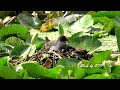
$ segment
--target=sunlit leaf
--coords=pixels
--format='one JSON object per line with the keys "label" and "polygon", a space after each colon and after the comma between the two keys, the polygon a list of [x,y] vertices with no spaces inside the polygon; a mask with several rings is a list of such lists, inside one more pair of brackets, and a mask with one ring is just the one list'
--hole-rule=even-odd
{"label": "sunlit leaf", "polygon": [[0,77],[4,78],[5,79],[19,79],[20,77],[16,71],[12,69],[7,66],[0,66]]}
{"label": "sunlit leaf", "polygon": [[64,58],[60,59],[56,65],[71,66],[76,66],[79,61],[79,60],[73,58],[67,59],[68,58]]}
{"label": "sunlit leaf", "polygon": [[117,40],[117,45],[120,52],[120,26],[115,29],[115,33]]}
{"label": "sunlit leaf", "polygon": [[109,60],[111,57],[111,51],[102,51],[104,52],[96,53],[94,55],[89,62],[89,64],[91,64],[95,66],[96,65],[103,64],[101,63],[105,60]]}
{"label": "sunlit leaf", "polygon": [[81,37],[77,37],[73,39],[70,39],[68,42],[68,44],[76,48],[81,48],[85,49],[89,51],[93,51],[102,45],[101,44],[101,43],[97,38],[89,36],[85,36]]}
{"label": "sunlit leaf", "polygon": [[88,28],[92,26],[94,22],[92,16],[90,15],[87,15],[83,16],[80,20],[80,25],[84,28]]}
{"label": "sunlit leaf", "polygon": [[20,23],[25,26],[29,28],[39,28],[41,25],[41,21],[38,19],[40,18],[34,17],[29,13],[25,12],[23,13],[21,13],[17,16]]}
{"label": "sunlit leaf", "polygon": [[83,79],[107,79],[107,77],[101,74],[95,74],[87,76]]}
{"label": "sunlit leaf", "polygon": [[[19,56],[23,54],[25,51],[26,53],[26,51],[29,47],[29,45],[19,45],[15,47],[12,51],[10,55],[11,56]],[[29,51],[25,54],[27,55],[29,52]]]}
{"label": "sunlit leaf", "polygon": [[1,58],[0,59],[0,66],[5,66],[6,65],[9,58],[10,57],[3,57]]}
{"label": "sunlit leaf", "polygon": [[58,24],[58,29],[59,35],[64,35],[64,30],[61,24]]}

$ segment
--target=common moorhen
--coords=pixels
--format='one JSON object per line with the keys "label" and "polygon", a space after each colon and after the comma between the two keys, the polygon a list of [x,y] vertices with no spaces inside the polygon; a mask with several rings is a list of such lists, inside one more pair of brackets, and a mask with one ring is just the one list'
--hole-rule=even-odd
{"label": "common moorhen", "polygon": [[72,47],[68,45],[67,45],[65,41],[69,40],[64,36],[58,36],[60,37],[56,40],[58,41],[53,42],[53,43],[50,48],[48,52],[50,53],[54,51],[60,50],[64,49],[62,50],[66,51],[70,49],[71,49],[75,50],[76,49]]}

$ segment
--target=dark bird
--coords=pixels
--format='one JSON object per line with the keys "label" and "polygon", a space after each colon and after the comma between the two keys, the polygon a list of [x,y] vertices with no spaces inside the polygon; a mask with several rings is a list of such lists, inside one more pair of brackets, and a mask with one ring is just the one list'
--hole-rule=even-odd
{"label": "dark bird", "polygon": [[50,53],[54,51],[60,50],[64,49],[62,50],[66,51],[70,49],[71,49],[75,50],[76,49],[66,44],[67,39],[68,40],[65,36],[61,36],[57,39],[58,40],[54,42],[51,46],[49,50],[49,54]]}

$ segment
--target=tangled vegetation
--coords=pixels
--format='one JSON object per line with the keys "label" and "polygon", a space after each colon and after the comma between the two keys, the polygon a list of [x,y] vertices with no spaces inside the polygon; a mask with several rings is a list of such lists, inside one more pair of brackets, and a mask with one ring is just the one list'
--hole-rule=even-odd
{"label": "tangled vegetation", "polygon": [[[3,79],[120,79],[120,41],[120,11],[22,11],[18,12],[12,11],[1,11],[0,14],[0,71],[0,78]],[[50,43],[51,42],[58,39],[61,36],[65,36],[69,39],[65,43],[75,49],[70,49],[66,51],[63,49],[54,51],[50,53],[48,49],[46,49],[47,42],[45,37],[48,37]]]}

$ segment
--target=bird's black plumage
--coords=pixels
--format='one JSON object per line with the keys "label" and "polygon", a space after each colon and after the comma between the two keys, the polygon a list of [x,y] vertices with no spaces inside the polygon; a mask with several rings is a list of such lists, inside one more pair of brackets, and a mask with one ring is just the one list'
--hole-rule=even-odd
{"label": "bird's black plumage", "polygon": [[65,52],[66,51],[70,49],[76,49],[72,47],[68,45],[67,45],[65,41],[67,41],[67,38],[65,36],[61,36],[59,37],[58,37],[57,41],[53,44],[52,45],[49,50],[49,52],[57,51],[58,50],[62,50],[62,48]]}

